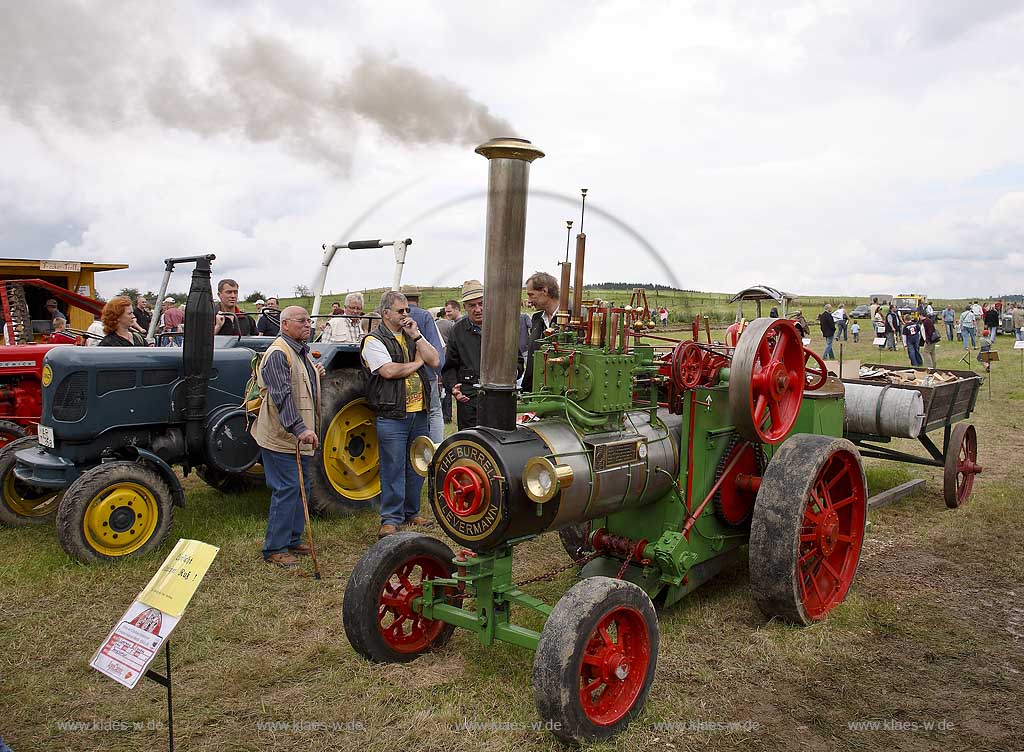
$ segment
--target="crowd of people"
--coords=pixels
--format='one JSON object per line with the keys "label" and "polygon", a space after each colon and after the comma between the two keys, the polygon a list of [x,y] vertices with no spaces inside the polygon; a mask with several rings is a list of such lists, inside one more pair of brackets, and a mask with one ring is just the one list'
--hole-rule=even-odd
{"label": "crowd of people", "polygon": [[[876,339],[880,341],[880,347],[895,352],[900,344],[904,347],[911,365],[936,369],[935,346],[945,337],[948,342],[962,341],[965,350],[989,351],[994,344],[997,334],[1004,326],[1004,313],[994,305],[984,306],[975,301],[958,313],[951,303],[939,312],[923,300],[914,311],[899,311],[891,301],[881,305],[874,297],[868,311]],[[860,327],[857,321],[850,318],[841,304],[834,311],[831,304],[825,304],[818,318],[818,326],[825,343],[822,355],[825,359],[835,359],[833,344],[839,340],[847,341],[851,333],[855,343],[859,341]],[[1010,303],[1005,314],[1011,319],[1012,332],[1017,340],[1024,341],[1024,304]],[[791,316],[802,336],[810,337],[810,330],[802,312],[797,310]],[[986,371],[989,363],[979,354],[979,362],[984,362]],[[773,317],[778,314],[773,308]]]}

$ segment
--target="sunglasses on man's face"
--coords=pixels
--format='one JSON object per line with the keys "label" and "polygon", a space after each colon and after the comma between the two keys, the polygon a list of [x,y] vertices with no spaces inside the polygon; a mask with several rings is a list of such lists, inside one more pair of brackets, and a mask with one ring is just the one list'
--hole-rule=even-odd
{"label": "sunglasses on man's face", "polygon": [[410,310],[409,308],[392,308],[394,309],[389,309],[397,313],[402,314],[408,314]]}

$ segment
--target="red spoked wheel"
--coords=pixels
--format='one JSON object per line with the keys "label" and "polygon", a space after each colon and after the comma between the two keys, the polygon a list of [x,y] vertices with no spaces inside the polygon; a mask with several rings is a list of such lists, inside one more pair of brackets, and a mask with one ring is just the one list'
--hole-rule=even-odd
{"label": "red spoked wheel", "polygon": [[[455,626],[424,617],[415,602],[423,596],[423,583],[428,580],[450,577],[454,571],[452,551],[437,539],[414,533],[397,533],[378,541],[358,562],[349,579],[343,606],[343,620],[347,638],[358,653],[375,662],[406,662],[427,651],[444,645],[450,638]],[[441,594],[448,600],[453,590],[446,587]]]}
{"label": "red spoked wheel", "polygon": [[982,468],[977,462],[977,437],[975,427],[970,424],[956,424],[945,447],[944,486],[944,500],[948,508],[957,508],[968,500],[973,488],[974,476],[982,472]]}
{"label": "red spoked wheel", "polygon": [[804,389],[807,391],[814,391],[819,389],[827,383],[828,372],[823,359],[816,352],[804,347],[805,357],[805,385]]}
{"label": "red spoked wheel", "polygon": [[620,607],[606,614],[592,633],[584,653],[580,673],[579,695],[582,708],[589,719],[598,725],[609,725],[622,719],[634,704],[643,686],[646,670],[650,660],[650,645],[643,617],[636,609]]}
{"label": "red spoked wheel", "polygon": [[385,641],[397,653],[418,653],[426,649],[437,637],[445,626],[443,622],[426,619],[412,608],[413,601],[423,595],[422,580],[445,577],[449,574],[445,565],[429,557],[421,556],[403,561],[387,580],[380,595],[378,611],[378,624]]}
{"label": "red spoked wheel", "polygon": [[781,445],[764,474],[754,509],[750,542],[751,585],[758,604],[765,615],[803,624],[821,620],[845,599],[859,564],[866,519],[867,487],[860,456],[853,444],[844,439],[797,433]]}
{"label": "red spoked wheel", "polygon": [[533,674],[535,698],[539,712],[557,737],[571,741],[590,741],[607,738],[619,732],[643,709],[655,671],[659,641],[658,623],[653,605],[645,592],[632,582],[604,577],[590,577],[578,583],[559,600],[545,624],[535,657]]}
{"label": "red spoked wheel", "polygon": [[692,389],[697,386],[700,382],[705,356],[704,350],[694,342],[686,341],[678,344],[673,351],[671,364],[673,381],[679,390]]}
{"label": "red spoked wheel", "polygon": [[730,373],[729,398],[733,421],[740,436],[750,441],[772,444],[778,443],[788,434],[797,418],[805,385],[805,352],[799,333],[792,321],[784,319],[760,318],[753,321],[746,329],[733,354]]}
{"label": "red spoked wheel", "polygon": [[478,474],[468,467],[464,466],[455,466],[450,469],[445,477],[442,489],[443,497],[448,508],[459,517],[469,517],[478,513],[485,500],[484,484]]}

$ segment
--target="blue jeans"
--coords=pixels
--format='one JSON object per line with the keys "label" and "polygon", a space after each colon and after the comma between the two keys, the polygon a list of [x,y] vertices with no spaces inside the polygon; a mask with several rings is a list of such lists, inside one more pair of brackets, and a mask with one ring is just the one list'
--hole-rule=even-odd
{"label": "blue jeans", "polygon": [[836,321],[837,331],[835,336],[836,340],[841,339],[848,342],[848,330],[847,328],[848,324],[846,320]]}
{"label": "blue jeans", "polygon": [[440,390],[441,386],[438,378],[431,385],[431,390],[429,414],[429,435],[431,439],[435,444],[439,444],[444,438],[444,417],[441,403]]}
{"label": "blue jeans", "polygon": [[923,366],[923,359],[920,351],[920,347],[918,337],[908,339],[907,350],[911,365],[914,366]]}
{"label": "blue jeans", "polygon": [[1024,341],[1024,326],[1015,330],[1016,340],[1019,341]]}
{"label": "blue jeans", "polygon": [[381,494],[381,524],[399,525],[420,513],[420,496],[424,479],[414,472],[409,462],[409,450],[414,439],[429,434],[429,411],[422,410],[414,413],[407,413],[404,419],[376,418],[376,426],[380,460]]}
{"label": "blue jeans", "polygon": [[[961,333],[964,344],[964,348],[967,349],[976,347],[976,340],[975,333],[976,331],[974,327],[961,327]],[[970,339],[970,346],[968,346],[968,336]]]}
{"label": "blue jeans", "polygon": [[[263,553],[264,559],[275,553],[286,552],[288,548],[301,544],[305,528],[305,521],[298,481],[298,470],[294,454],[274,451],[261,447],[261,457],[267,486],[271,491],[271,500]],[[303,477],[307,500],[310,496],[311,484],[312,456],[302,456]]]}
{"label": "blue jeans", "polygon": [[825,349],[822,355],[822,359],[836,359],[833,351],[833,343],[834,337],[826,337],[826,344]]}
{"label": "blue jeans", "polygon": [[946,328],[947,340],[950,341],[954,341],[954,323],[951,321],[946,321],[945,324]]}

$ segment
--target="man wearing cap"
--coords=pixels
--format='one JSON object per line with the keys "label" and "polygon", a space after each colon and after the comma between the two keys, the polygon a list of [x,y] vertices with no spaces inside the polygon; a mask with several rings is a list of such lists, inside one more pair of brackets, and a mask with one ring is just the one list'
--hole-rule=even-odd
{"label": "man wearing cap", "polygon": [[[463,284],[462,300],[466,315],[455,323],[446,349],[445,374],[453,374],[455,378],[451,392],[457,403],[457,417],[459,430],[477,425],[478,388],[480,379],[481,353],[481,329],[483,322],[484,289],[480,280],[468,280]],[[517,370],[521,373],[524,360],[521,354],[517,353]]]}
{"label": "man wearing cap", "polygon": [[403,286],[402,291],[409,303],[409,315],[416,323],[420,331],[439,354],[439,365],[432,369],[434,379],[432,384],[430,401],[429,405],[430,427],[429,435],[432,441],[439,444],[444,438],[444,420],[440,397],[441,385],[441,375],[445,362],[445,351],[446,347],[442,340],[433,316],[419,306],[420,298],[420,290],[413,286]]}
{"label": "man wearing cap", "polygon": [[410,467],[409,454],[412,443],[418,437],[428,435],[430,395],[436,381],[433,370],[439,366],[439,354],[420,331],[417,322],[410,317],[408,300],[399,291],[388,291],[382,296],[380,305],[381,323],[364,338],[361,350],[362,359],[369,376],[366,394],[368,405],[377,413],[375,422],[380,460],[381,500],[381,526],[378,533],[379,539],[395,533],[402,524],[416,528],[430,525],[430,521],[420,515],[420,501],[423,479]]}
{"label": "man wearing cap", "polygon": [[58,317],[64,318],[64,314],[58,309],[58,303],[56,299],[48,299],[45,304],[47,316],[51,321]]}

